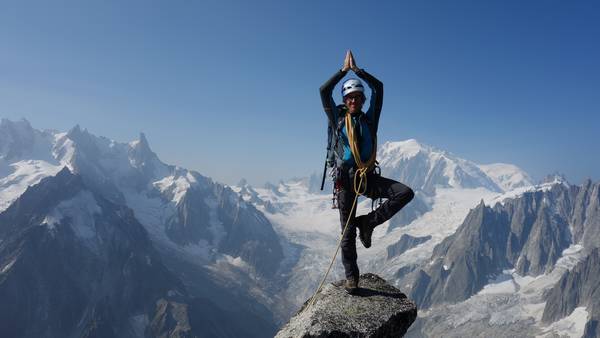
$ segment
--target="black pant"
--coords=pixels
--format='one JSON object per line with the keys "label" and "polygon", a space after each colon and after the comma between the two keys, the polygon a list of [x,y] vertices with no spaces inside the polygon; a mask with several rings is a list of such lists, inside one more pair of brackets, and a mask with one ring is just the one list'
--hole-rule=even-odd
{"label": "black pant", "polygon": [[[391,179],[386,178],[372,172],[367,175],[367,187],[366,196],[373,199],[380,198],[388,199],[383,204],[373,211],[367,214],[365,225],[373,228],[382,223],[388,220],[413,199],[414,193],[412,189],[401,183]],[[357,263],[356,236],[357,235],[355,222],[356,206],[352,215],[350,213],[355,196],[353,185],[353,181],[354,177],[353,173],[344,170],[340,172],[338,180],[341,185],[341,189],[338,194],[338,200],[342,233],[349,216],[351,219],[347,231],[341,242],[342,260],[345,270],[346,279],[359,277],[359,271]]]}

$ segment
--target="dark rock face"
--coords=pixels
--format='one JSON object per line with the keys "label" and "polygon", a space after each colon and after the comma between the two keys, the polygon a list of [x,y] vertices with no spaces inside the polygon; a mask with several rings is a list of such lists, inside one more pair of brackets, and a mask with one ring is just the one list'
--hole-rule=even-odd
{"label": "dark rock face", "polygon": [[262,274],[270,275],[278,268],[283,256],[283,251],[278,237],[267,218],[252,205],[243,201],[232,189],[206,179],[203,185],[189,189],[177,205],[175,215],[166,222],[166,232],[170,239],[181,245],[192,243],[197,243],[201,240],[205,240],[221,252],[236,257],[240,257]]}
{"label": "dark rock face", "polygon": [[[80,177],[72,175],[66,168],[55,177],[45,178],[37,185],[29,189],[0,216],[0,263],[4,267],[0,276],[0,299],[11,306],[0,309],[0,335],[4,337],[55,337],[79,336],[128,337],[137,335],[133,317],[143,319],[152,316],[155,301],[167,297],[168,293],[183,296],[185,292],[180,284],[161,263],[148,238],[144,229],[135,219],[130,209],[117,206],[86,189]],[[73,203],[73,214],[68,214],[54,223],[43,218],[59,205]],[[97,209],[90,215],[93,219],[84,224],[77,216],[86,204],[75,204],[86,200],[96,202]],[[175,321],[168,324],[175,326],[179,324]]]}
{"label": "dark rock face", "polygon": [[[429,267],[427,272],[420,273],[411,294],[417,303],[423,306],[428,306],[440,302],[457,302],[465,299],[482,288],[487,282],[489,276],[510,265],[505,256],[505,244],[508,237],[507,216],[505,212],[496,212],[482,203],[467,215],[466,219],[456,233],[447,238],[434,249],[433,264]],[[417,293],[418,289],[423,293]]]}
{"label": "dark rock face", "polygon": [[246,309],[237,308],[233,307],[225,310],[210,300],[202,298],[194,298],[185,302],[159,300],[156,305],[156,310],[148,328],[147,337],[167,337],[171,338],[188,337],[265,337],[272,336],[276,330],[272,327],[266,327],[263,319],[257,317]]}
{"label": "dark rock face", "polygon": [[557,185],[552,189],[546,192],[541,192],[525,194],[522,198],[508,202],[504,207],[511,217],[509,242],[507,246],[507,253],[508,257],[521,275],[531,275],[535,276],[550,271],[562,252],[572,242],[569,226],[573,205],[572,189],[561,185]]}
{"label": "dark rock face", "polygon": [[326,285],[319,293],[312,307],[307,308],[310,300],[306,302],[301,310],[277,333],[276,338],[341,337],[402,337],[417,317],[417,309],[415,303],[407,298],[404,294],[381,278],[373,274],[365,274],[360,276],[359,289],[358,295],[348,295],[343,288],[343,281]]}
{"label": "dark rock face", "polygon": [[585,247],[588,248],[600,247],[600,183],[590,184],[588,187],[588,198],[585,204],[586,206],[582,224],[580,228],[584,229],[582,238]]}
{"label": "dark rock face", "polygon": [[580,262],[570,271],[566,272],[548,294],[547,300],[542,319],[543,322],[550,323],[569,315],[576,307],[585,306],[587,311],[590,315],[585,331],[584,337],[597,337],[600,333],[597,327],[597,323],[600,319],[600,249],[595,248],[584,260]]}
{"label": "dark rock face", "polygon": [[[181,257],[162,254],[162,258],[165,265],[185,286],[187,292],[193,299],[171,306],[161,305],[166,310],[188,309],[189,315],[189,321],[191,328],[200,328],[203,333],[200,337],[271,337],[278,331],[271,311],[253,298],[247,289],[254,285],[252,280],[243,274],[239,274],[233,279],[215,278],[214,273],[210,269],[200,266]],[[162,316],[168,320],[169,316]],[[160,310],[157,303],[157,311]]]}
{"label": "dark rock face", "polygon": [[556,261],[561,255],[562,251],[568,247],[570,243],[570,235],[568,221],[563,215],[557,214],[552,214],[548,207],[541,207],[538,212],[537,218],[532,227],[529,237],[522,250],[516,265],[516,270],[522,275],[538,275],[550,271]]}
{"label": "dark rock face", "polygon": [[518,198],[506,201],[503,205],[497,203],[492,209],[482,203],[470,212],[458,230],[435,247],[430,264],[415,275],[415,282],[409,295],[422,307],[428,307],[437,303],[463,301],[483,288],[488,281],[499,274],[505,269],[514,268],[522,275],[536,276],[550,271],[564,250],[572,243],[582,242],[587,250],[600,246],[600,183],[585,182],[583,186],[567,186],[559,183],[546,191],[529,192]]}
{"label": "dark rock face", "polygon": [[217,214],[225,229],[226,235],[219,244],[219,251],[235,257],[240,257],[253,266],[261,273],[269,275],[276,271],[283,257],[283,251],[278,237],[267,218],[253,206],[240,200],[239,196],[230,189],[221,185],[214,185],[214,193],[220,205]]}
{"label": "dark rock face", "polygon": [[[187,286],[163,264],[163,258],[154,248],[145,229],[135,218],[132,210],[124,206],[115,204],[89,188],[78,175],[73,175],[65,168],[53,177],[48,177],[31,187],[0,215],[0,299],[11,306],[0,307],[0,337],[138,337],[142,336],[165,337],[195,337],[199,336],[222,337],[261,337],[274,334],[276,328],[264,310],[257,310],[260,306],[241,296],[230,295],[226,286],[210,281],[208,272],[203,271],[198,274],[207,280],[202,291],[215,296],[213,300],[192,296]],[[220,302],[227,297],[234,300],[225,306]],[[223,327],[222,323],[230,321],[235,317],[235,324]]]}
{"label": "dark rock face", "polygon": [[166,221],[165,226],[165,232],[172,241],[180,245],[184,245],[192,243],[197,243],[201,240],[205,240],[209,243],[214,244],[215,240],[213,234],[210,230],[210,207],[207,206],[204,200],[205,196],[193,190],[189,190],[182,198],[180,202],[176,207],[177,211],[175,215]]}
{"label": "dark rock face", "polygon": [[412,236],[407,234],[403,234],[398,242],[394,244],[387,247],[387,251],[388,259],[402,254],[406,251],[417,246],[418,245],[423,243],[431,239],[431,236],[417,237]]}

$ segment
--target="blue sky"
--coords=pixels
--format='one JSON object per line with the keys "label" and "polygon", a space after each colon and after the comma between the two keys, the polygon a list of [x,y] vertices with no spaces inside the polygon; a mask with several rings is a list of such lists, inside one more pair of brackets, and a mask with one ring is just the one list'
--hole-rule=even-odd
{"label": "blue sky", "polygon": [[593,1],[256,1],[130,1],[4,2],[0,14],[0,116],[12,119],[27,118],[34,127],[67,130],[78,124],[94,133],[124,142],[134,140],[143,130],[153,149],[163,161],[196,170],[219,181],[234,184],[244,176],[252,185],[321,171],[325,153],[326,123],[317,88],[341,66],[346,49],[352,49],[358,63],[385,83],[385,98],[379,133],[379,141],[415,139],[478,163],[506,162],[516,164],[538,179],[555,171],[564,173],[575,184],[587,177],[599,180],[600,120],[600,5]]}

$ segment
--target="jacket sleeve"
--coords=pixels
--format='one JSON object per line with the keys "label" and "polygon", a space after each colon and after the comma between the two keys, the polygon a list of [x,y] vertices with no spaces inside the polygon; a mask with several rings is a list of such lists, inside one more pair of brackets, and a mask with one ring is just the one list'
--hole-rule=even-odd
{"label": "jacket sleeve", "polygon": [[356,72],[357,76],[366,81],[372,92],[370,100],[370,104],[369,109],[366,114],[368,118],[372,120],[376,131],[377,130],[383,102],[383,83],[370,74],[363,69]]}
{"label": "jacket sleeve", "polygon": [[347,71],[339,70],[327,81],[320,87],[320,94],[322,103],[325,113],[326,113],[330,123],[334,126],[336,123],[336,118],[335,114],[336,106],[332,96],[333,90],[336,84],[346,75]]}

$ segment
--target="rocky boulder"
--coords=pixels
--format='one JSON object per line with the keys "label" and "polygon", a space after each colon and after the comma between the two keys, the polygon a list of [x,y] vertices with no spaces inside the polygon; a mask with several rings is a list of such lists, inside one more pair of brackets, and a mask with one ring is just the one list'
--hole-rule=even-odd
{"label": "rocky boulder", "polygon": [[343,281],[338,281],[323,287],[312,306],[308,307],[309,299],[300,310],[277,334],[275,338],[342,337],[400,337],[404,335],[417,316],[416,304],[410,300],[398,289],[390,285],[383,279],[376,275],[367,273],[360,276],[359,291],[354,295],[347,294],[343,287]]}

